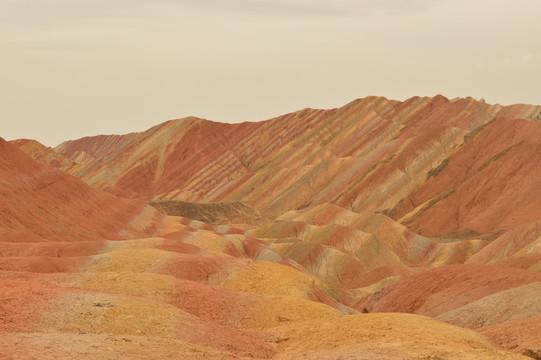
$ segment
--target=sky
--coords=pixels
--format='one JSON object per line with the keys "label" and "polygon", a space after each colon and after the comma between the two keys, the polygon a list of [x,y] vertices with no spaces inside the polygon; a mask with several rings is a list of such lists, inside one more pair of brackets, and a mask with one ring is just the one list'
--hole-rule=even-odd
{"label": "sky", "polygon": [[506,105],[517,103],[541,104],[541,1],[535,0],[145,0],[0,0],[0,137],[6,139],[31,138],[53,147],[65,140],[100,134],[119,134],[144,130],[165,121],[192,115],[222,122],[260,121],[304,108],[333,108],[372,94],[402,101],[413,96],[472,97]]}

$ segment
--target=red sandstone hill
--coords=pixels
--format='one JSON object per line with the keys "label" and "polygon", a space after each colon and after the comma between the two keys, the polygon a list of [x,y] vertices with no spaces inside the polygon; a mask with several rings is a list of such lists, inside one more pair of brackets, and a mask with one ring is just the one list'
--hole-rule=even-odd
{"label": "red sandstone hill", "polygon": [[449,100],[438,95],[433,98],[414,98],[401,102],[374,97],[357,100],[338,109],[326,110],[307,109],[259,123],[225,124],[194,118],[166,122],[142,133],[123,135],[90,137],[64,143],[55,148],[55,153],[78,163],[63,168],[93,186],[127,197],[140,197],[146,200],[179,200],[195,202],[241,201],[272,220],[285,212],[330,202],[361,214],[384,213],[421,235],[433,237],[473,237],[493,234],[541,218],[541,202],[530,202],[532,196],[541,197],[539,193],[541,133],[541,107],[526,105],[503,106],[491,105],[470,98]]}
{"label": "red sandstone hill", "polygon": [[[539,227],[541,220],[541,107],[527,105],[499,106],[468,98],[451,100],[439,96],[395,101],[376,96],[357,100],[338,109],[322,110],[307,109],[258,123],[223,124],[192,117],[163,123],[141,133],[91,137],[65,142],[53,149],[28,140],[0,143],[1,210],[6,215],[0,220],[2,276],[0,298],[3,302],[0,344],[23,359],[39,351],[45,359],[66,351],[91,358],[161,358],[180,354],[188,358],[385,359],[396,358],[522,358],[503,349],[534,357],[541,357],[541,342],[538,333],[541,299],[541,241]],[[165,213],[181,217],[167,217],[142,203],[144,199]],[[509,337],[519,330],[522,336]]]}
{"label": "red sandstone hill", "polygon": [[[149,218],[155,217],[158,222],[163,216],[150,208],[143,201],[123,199],[93,188],[81,181],[61,171],[35,162],[21,151],[0,138],[0,180],[2,184],[0,188],[0,235],[3,242],[69,241],[99,239],[119,239],[153,234],[158,229],[146,226]],[[145,219],[136,219],[144,212],[148,213]]]}
{"label": "red sandstone hill", "polygon": [[[141,133],[90,137],[62,143],[54,149],[58,156],[72,162],[62,168],[95,187],[125,197],[152,200],[156,206],[175,214],[218,223],[232,221],[262,224],[266,221],[273,221],[289,211],[305,211],[330,203],[360,216],[354,228],[370,233],[375,214],[383,214],[410,230],[409,238],[423,239],[416,254],[406,255],[398,244],[393,251],[402,252],[401,258],[412,266],[472,262],[486,262],[536,252],[537,237],[525,237],[520,248],[510,251],[511,232],[516,235],[541,220],[541,200],[539,181],[541,177],[541,107],[528,105],[499,106],[468,98],[450,100],[442,96],[431,98],[412,98],[402,102],[373,97],[356,100],[338,109],[324,110],[307,109],[258,123],[223,124],[192,117],[166,122]],[[211,214],[196,205],[200,202],[222,210],[222,214]],[[470,256],[497,238],[497,240],[470,260]],[[48,157],[34,156],[38,161],[49,162]],[[235,212],[235,220],[224,212]],[[530,250],[521,249],[528,244]]]}
{"label": "red sandstone hill", "polygon": [[54,151],[54,149],[47,147],[35,140],[25,139],[17,139],[9,142],[15,147],[18,148],[28,155],[33,159],[38,162],[57,168],[67,169],[71,166],[75,165],[76,163],[67,159],[62,155]]}

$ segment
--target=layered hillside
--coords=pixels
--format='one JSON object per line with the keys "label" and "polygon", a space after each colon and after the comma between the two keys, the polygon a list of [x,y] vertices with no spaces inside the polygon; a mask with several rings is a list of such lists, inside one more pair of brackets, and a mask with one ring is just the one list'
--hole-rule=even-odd
{"label": "layered hillside", "polygon": [[[338,109],[322,110],[307,109],[258,123],[223,124],[192,117],[163,123],[144,132],[67,141],[52,150],[32,141],[3,142],[2,180],[6,185],[2,204],[9,215],[0,225],[6,241],[2,242],[2,312],[0,354],[14,358],[76,357],[93,359],[182,357],[186,358],[367,359],[427,358],[506,359],[541,356],[540,320],[541,285],[541,107],[528,105],[500,106],[469,99],[413,98],[402,102],[373,97],[357,100]],[[144,204],[148,202],[169,217]]]}
{"label": "layered hillside", "polygon": [[35,162],[22,152],[0,138],[0,180],[2,184],[0,188],[0,234],[3,242],[73,241],[103,239],[115,239],[132,238],[152,235],[159,230],[155,225],[163,222],[164,227],[169,219],[140,200],[130,200],[118,197],[91,187],[80,180],[68,175],[61,171]]}
{"label": "layered hillside", "polygon": [[[538,252],[536,230],[541,214],[540,189],[541,165],[541,107],[528,105],[499,106],[470,98],[449,100],[441,95],[431,98],[412,98],[402,102],[373,97],[356,100],[338,109],[324,110],[307,109],[258,123],[222,124],[193,117],[167,122],[141,133],[92,137],[65,142],[55,148],[57,155],[78,163],[63,168],[95,187],[129,198],[136,197],[149,200],[163,211],[213,223],[248,223],[259,225],[283,220],[296,221],[294,212],[341,209],[351,212],[356,219],[348,225],[351,231],[360,231],[370,234],[386,232],[393,252],[408,265],[433,267],[445,264],[471,262],[477,263],[506,262],[510,256],[516,265],[524,255]],[[229,216],[210,214],[205,210],[210,202],[215,209],[228,209]],[[536,258],[525,256],[527,268],[537,266]],[[328,225],[341,225],[330,220]],[[412,243],[415,250],[406,250]],[[522,240],[510,245],[518,237]],[[398,260],[387,265],[398,265]]]}
{"label": "layered hillside", "polygon": [[[539,219],[539,204],[529,201],[531,193],[537,191],[541,108],[537,106],[521,105],[507,106],[491,105],[470,98],[450,100],[438,95],[433,98],[414,98],[401,102],[374,97],[357,100],[338,109],[326,110],[307,109],[259,123],[223,124],[196,118],[189,118],[167,122],[146,131],[122,136],[101,136],[66,142],[55,148],[56,153],[79,164],[75,167],[65,167],[69,172],[96,187],[117,194],[149,200],[178,200],[196,202],[240,201],[272,220],[288,211],[329,203],[363,214],[382,212],[422,235],[437,237],[458,234],[463,237],[485,235]],[[511,199],[516,207],[506,206]]]}
{"label": "layered hillside", "polygon": [[47,147],[35,140],[25,139],[11,140],[10,142],[14,147],[18,148],[28,155],[37,162],[48,165],[55,168],[61,168],[65,170],[71,168],[69,167],[76,164],[76,163],[66,158],[62,155],[54,151],[54,149]]}
{"label": "layered hillside", "polygon": [[481,335],[417,315],[358,314],[353,308],[344,305],[346,295],[299,264],[273,250],[271,243],[249,236],[245,230],[222,225],[214,226],[199,221],[164,216],[140,201],[122,199],[93,188],[57,170],[35,162],[11,145],[0,139],[0,167],[2,183],[2,215],[0,245],[0,358],[5,359],[56,359],[60,358],[97,359],[162,359],[167,357],[225,359],[263,359],[334,358],[347,356],[364,359],[457,354],[464,358],[485,358],[489,359],[522,358],[499,350]]}

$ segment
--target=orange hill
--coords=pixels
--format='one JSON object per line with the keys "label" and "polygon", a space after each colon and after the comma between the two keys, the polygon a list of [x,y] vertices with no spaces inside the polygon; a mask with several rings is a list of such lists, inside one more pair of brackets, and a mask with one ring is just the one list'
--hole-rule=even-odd
{"label": "orange hill", "polygon": [[414,98],[401,102],[374,97],[357,100],[338,109],[318,110],[307,109],[259,123],[225,124],[194,118],[166,122],[142,133],[92,137],[63,143],[54,149],[57,154],[76,162],[77,166],[67,165],[65,169],[95,187],[128,197],[140,197],[146,200],[180,200],[196,202],[241,201],[272,220],[286,211],[300,209],[330,202],[360,214],[385,213],[419,234],[434,237],[475,236],[486,235],[539,219],[541,204],[530,200],[532,192],[538,194],[539,163],[541,140],[540,107],[525,105],[507,106],[491,105],[470,98],[449,100],[441,96],[431,98]]}
{"label": "orange hill", "polygon": [[99,239],[118,239],[151,235],[159,229],[148,225],[155,222],[166,221],[165,217],[141,201],[124,199],[96,189],[61,171],[36,163],[22,152],[0,138],[0,177],[2,184],[0,191],[0,204],[2,216],[0,218],[0,233],[3,241],[19,242],[24,241],[69,241]]}
{"label": "orange hill", "polygon": [[[322,110],[307,109],[258,123],[223,124],[192,117],[163,123],[141,133],[91,137],[65,142],[52,149],[30,140],[1,142],[0,174],[4,184],[0,205],[5,216],[0,223],[4,304],[0,345],[20,358],[41,354],[41,359],[68,353],[89,358],[160,358],[179,355],[189,358],[363,359],[418,358],[523,358],[503,350],[534,357],[541,357],[541,342],[537,335],[541,292],[541,241],[540,235],[541,209],[541,107],[528,105],[499,106],[470,99],[415,98],[402,102],[373,97],[356,100],[338,109]],[[143,199],[170,216],[160,214]],[[522,336],[509,337],[519,330]]]}

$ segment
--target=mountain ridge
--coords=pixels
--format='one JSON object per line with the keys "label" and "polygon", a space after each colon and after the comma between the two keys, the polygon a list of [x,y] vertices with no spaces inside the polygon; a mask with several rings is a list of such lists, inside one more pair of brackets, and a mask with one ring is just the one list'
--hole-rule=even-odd
{"label": "mountain ridge", "polygon": [[[8,321],[0,322],[2,350],[30,357],[37,352],[90,354],[90,358],[134,358],[124,341],[139,345],[147,358],[161,358],[171,351],[188,357],[281,359],[358,357],[362,358],[447,357],[502,359],[541,355],[538,331],[541,259],[541,186],[541,107],[530,105],[494,106],[472,98],[413,97],[403,102],[379,97],[360,98],[334,110],[304,109],[261,122],[224,124],[193,117],[161,123],[143,132],[109,136],[103,135],[65,142],[53,149],[27,139],[0,143],[7,155],[0,157],[1,205],[10,216],[0,219],[1,316]],[[85,236],[68,236],[55,230],[63,226]],[[14,221],[20,221],[28,231],[11,233]],[[30,333],[48,348],[29,340]],[[103,341],[114,355],[103,351]],[[144,203],[154,204],[164,215]],[[522,336],[511,338],[519,328]],[[44,223],[53,230],[40,230]]]}

